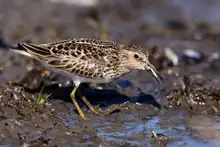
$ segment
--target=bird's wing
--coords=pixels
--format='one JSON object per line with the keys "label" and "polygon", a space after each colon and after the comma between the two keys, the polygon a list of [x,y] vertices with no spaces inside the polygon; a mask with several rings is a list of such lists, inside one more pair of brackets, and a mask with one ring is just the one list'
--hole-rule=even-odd
{"label": "bird's wing", "polygon": [[19,45],[28,53],[32,56],[44,62],[51,67],[64,71],[72,73],[79,76],[92,77],[102,78],[103,75],[100,74],[104,69],[107,65],[111,64],[111,61],[109,61],[109,56],[117,58],[117,51],[115,51],[116,45],[110,42],[106,42],[102,41],[101,43],[96,40],[65,40],[67,41],[63,41],[47,44],[42,44],[38,45],[22,43]]}

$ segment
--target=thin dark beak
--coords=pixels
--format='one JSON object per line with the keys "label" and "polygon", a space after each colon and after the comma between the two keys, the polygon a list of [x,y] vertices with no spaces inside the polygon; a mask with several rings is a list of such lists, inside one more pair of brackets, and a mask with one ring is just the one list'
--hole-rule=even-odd
{"label": "thin dark beak", "polygon": [[153,65],[149,63],[146,67],[146,71],[147,69],[150,73],[151,71],[151,73],[156,80],[161,84],[162,84],[162,80],[163,80],[159,73],[158,73],[156,69]]}

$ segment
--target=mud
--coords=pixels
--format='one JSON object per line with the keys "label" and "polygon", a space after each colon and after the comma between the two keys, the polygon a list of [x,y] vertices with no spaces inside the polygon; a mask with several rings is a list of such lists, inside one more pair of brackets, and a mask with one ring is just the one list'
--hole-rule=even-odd
{"label": "mud", "polygon": [[[0,43],[1,47],[0,54],[0,146],[83,146],[102,146],[106,147],[115,146],[157,146],[220,146],[219,141],[220,82],[219,76],[220,70],[219,58],[213,54],[219,54],[220,40],[220,27],[218,15],[220,2],[212,0],[208,3],[204,1],[184,1],[180,0],[152,1],[145,0],[131,1],[103,0],[98,6],[86,7],[60,3],[54,3],[44,0],[10,0],[12,1],[2,0],[0,4]],[[137,44],[145,46],[151,54],[151,61],[156,66],[164,80],[163,85],[159,85],[148,73],[137,71],[123,77],[118,81],[102,85],[88,85],[84,92],[90,102],[98,109],[108,112],[115,109],[113,112],[103,117],[93,114],[78,97],[78,100],[85,114],[90,119],[86,121],[80,118],[69,96],[73,87],[69,79],[48,71],[35,60],[11,52],[6,49],[5,45],[15,45],[19,42],[26,41],[37,43],[45,43],[62,39],[74,38],[82,37],[107,39],[124,44]],[[163,51],[167,46],[175,53],[179,60],[178,65],[174,65]],[[202,54],[201,58],[186,57],[183,52],[187,49],[192,49]],[[44,84],[43,97],[51,94],[48,100],[39,105],[36,99],[40,92]]]}

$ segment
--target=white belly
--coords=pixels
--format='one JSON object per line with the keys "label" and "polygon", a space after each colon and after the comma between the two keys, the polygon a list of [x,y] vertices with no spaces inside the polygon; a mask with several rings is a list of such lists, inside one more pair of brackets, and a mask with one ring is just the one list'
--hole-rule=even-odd
{"label": "white belly", "polygon": [[71,78],[75,85],[77,85],[81,83],[93,83],[95,84],[108,83],[112,80],[107,78],[100,79],[96,79],[81,77],[70,73],[65,71],[50,67],[46,66],[47,67],[51,70],[57,73],[67,77]]}

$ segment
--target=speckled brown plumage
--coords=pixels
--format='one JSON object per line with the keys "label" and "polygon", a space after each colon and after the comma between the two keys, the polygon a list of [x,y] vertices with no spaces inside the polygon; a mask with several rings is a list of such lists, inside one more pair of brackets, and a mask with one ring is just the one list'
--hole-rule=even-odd
{"label": "speckled brown plumage", "polygon": [[[88,39],[82,39],[78,40],[69,40],[53,43],[40,45],[38,46],[23,43],[19,45],[28,51],[30,54],[34,54],[39,59],[44,61],[50,66],[57,69],[69,72],[70,73],[76,75],[80,77],[100,79],[103,78],[103,74],[98,73],[100,72],[104,72],[104,70],[108,70],[113,69],[114,64],[119,64],[118,55],[118,53],[114,49],[118,49],[117,45],[111,42],[97,41],[98,40]],[[103,63],[103,58],[109,59],[112,61],[108,63]],[[89,68],[89,64],[94,64],[94,66],[90,67]],[[108,69],[104,67],[107,65]]]}
{"label": "speckled brown plumage", "polygon": [[[119,44],[109,41],[105,41],[93,39],[70,39],[68,40],[61,41],[45,44],[40,44],[38,45],[34,44],[20,43],[15,51],[14,49],[11,50],[34,58],[42,62],[46,66],[54,70],[71,77],[76,87],[79,87],[80,83],[106,83],[119,77],[131,71],[136,69],[141,70],[147,70],[151,72],[156,79],[160,82],[161,80],[159,75],[153,65],[149,63],[148,58],[148,52],[143,47],[131,45],[127,46]],[[72,99],[82,117],[85,118],[74,97],[75,93],[73,89]],[[87,100],[85,103],[88,104]]]}
{"label": "speckled brown plumage", "polygon": [[147,51],[141,47],[135,46],[125,46],[121,45],[108,41],[104,41],[92,39],[74,39],[72,40],[68,40],[45,44],[36,45],[32,44],[20,43],[19,46],[38,59],[45,62],[48,66],[67,72],[80,77],[96,79],[100,80],[105,79],[113,79],[118,77],[126,73],[132,71],[127,68],[123,68],[123,64],[126,64],[120,60],[126,60],[126,54],[120,57],[119,55],[122,50],[125,49],[129,51],[142,52],[148,56]]}

